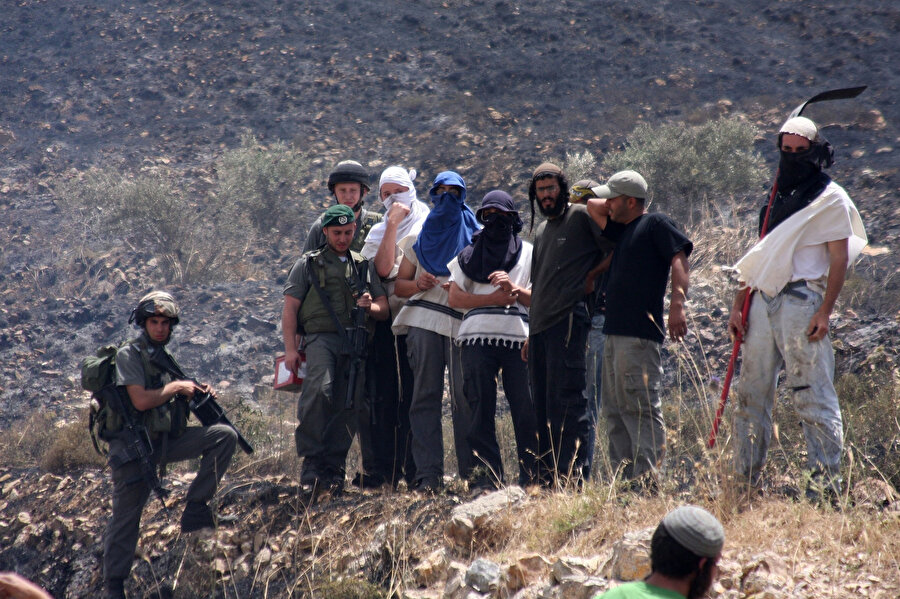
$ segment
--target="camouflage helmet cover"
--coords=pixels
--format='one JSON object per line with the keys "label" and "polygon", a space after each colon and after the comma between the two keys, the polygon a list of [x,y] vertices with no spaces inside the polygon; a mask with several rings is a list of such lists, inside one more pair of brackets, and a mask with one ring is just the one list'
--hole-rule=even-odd
{"label": "camouflage helmet cover", "polygon": [[180,319],[178,306],[173,296],[167,292],[163,291],[154,290],[142,297],[137,306],[132,312],[128,323],[136,323],[136,326],[142,327],[148,318],[155,316],[163,316],[169,318],[172,326],[177,325]]}

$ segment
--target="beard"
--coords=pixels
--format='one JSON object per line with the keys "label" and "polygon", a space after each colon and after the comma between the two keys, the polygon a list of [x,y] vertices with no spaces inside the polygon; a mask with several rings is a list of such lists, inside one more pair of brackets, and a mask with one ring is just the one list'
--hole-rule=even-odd
{"label": "beard", "polygon": [[716,562],[708,558],[703,567],[697,572],[697,576],[692,581],[688,590],[687,599],[701,599],[706,596],[713,583],[713,575],[715,570]]}
{"label": "beard", "polygon": [[554,218],[560,215],[563,211],[567,203],[567,199],[563,197],[563,195],[560,191],[555,199],[554,205],[550,209],[545,209],[542,201],[537,202],[539,210],[544,217],[549,218]]}

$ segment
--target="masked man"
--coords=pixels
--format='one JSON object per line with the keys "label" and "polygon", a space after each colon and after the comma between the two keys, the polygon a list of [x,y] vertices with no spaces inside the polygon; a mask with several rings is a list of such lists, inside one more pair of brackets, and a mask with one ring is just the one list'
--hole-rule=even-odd
{"label": "masked man", "polygon": [[[787,385],[803,425],[811,482],[806,494],[816,501],[823,491],[835,498],[841,493],[840,468],[843,436],[841,412],[833,383],[834,355],[829,334],[829,320],[849,267],[868,241],[859,213],[844,189],[832,181],[822,170],[833,163],[833,152],[812,121],[802,116],[789,119],[779,131],[778,144],[781,155],[773,201],[760,211],[760,231],[766,234],[734,267],[742,283],[735,298],[729,324],[731,335],[744,335],[741,375],[737,388],[738,401],[735,416],[735,468],[750,484],[757,484],[765,462],[772,431],[772,413],[779,369],[784,366]],[[742,323],[742,308],[746,295],[755,291],[746,328]]]}
{"label": "masked man", "polygon": [[544,162],[535,169],[530,183],[529,194],[533,224],[535,201],[546,220],[539,225],[535,237],[532,267],[532,295],[529,338],[522,354],[527,360],[538,425],[541,484],[552,486],[571,481],[577,483],[590,475],[587,454],[591,429],[586,392],[586,339],[592,323],[584,284],[589,272],[612,247],[583,205],[569,204],[568,184],[562,170],[554,164]]}
{"label": "masked man", "polygon": [[[365,377],[364,367],[355,362],[353,338],[349,335],[361,333],[354,326],[354,310],[365,310],[367,324],[372,320],[385,320],[388,316],[387,298],[373,266],[349,249],[355,234],[356,224],[352,209],[343,205],[335,205],[326,210],[322,220],[326,243],[322,248],[304,254],[293,266],[285,284],[282,328],[285,351],[285,364],[293,373],[300,367],[296,331],[303,330],[307,360],[307,373],[298,402],[298,425],[294,434],[298,455],[304,458],[300,482],[315,495],[324,489],[336,494],[343,490],[346,457],[359,421],[365,411],[361,396]],[[354,368],[356,376],[355,390],[348,390]]]}
{"label": "masked man", "polygon": [[449,307],[464,311],[463,320],[454,342],[461,347],[464,393],[472,414],[472,421],[467,438],[476,461],[469,486],[475,492],[499,488],[505,480],[495,426],[498,375],[502,372],[503,389],[510,408],[516,441],[519,468],[518,485],[525,486],[536,482],[537,426],[528,381],[527,366],[520,356],[520,350],[528,335],[528,307],[531,302],[531,271],[532,245],[517,237],[523,225],[512,197],[504,191],[494,190],[486,194],[475,217],[485,226],[449,265],[450,273]]}
{"label": "masked man", "polygon": [[438,174],[429,193],[433,208],[424,221],[420,233],[412,245],[402,247],[403,255],[395,284],[395,296],[408,299],[393,322],[393,331],[398,335],[407,334],[407,355],[414,374],[414,386],[410,414],[410,422],[413,440],[412,450],[416,468],[416,489],[429,493],[437,492],[443,485],[443,451],[441,417],[445,370],[449,370],[450,398],[458,472],[462,478],[467,478],[472,466],[472,455],[466,438],[470,420],[469,410],[463,394],[459,348],[452,343],[461,323],[462,313],[448,306],[449,271],[447,264],[472,240],[472,236],[479,228],[475,215],[465,203],[466,189],[463,177],[452,171],[445,171]]}

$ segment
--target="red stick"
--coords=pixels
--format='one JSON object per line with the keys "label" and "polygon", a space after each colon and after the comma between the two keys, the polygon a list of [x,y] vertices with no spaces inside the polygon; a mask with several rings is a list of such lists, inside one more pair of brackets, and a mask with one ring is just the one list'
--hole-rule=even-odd
{"label": "red stick", "polygon": [[[723,383],[722,393],[708,440],[709,449],[714,448],[720,423],[723,415],[735,369],[738,353],[743,340],[743,330],[747,328],[751,303],[753,294],[752,290],[748,290],[742,307],[741,318],[741,328],[736,335],[725,379]],[[778,170],[776,175],[770,196],[760,235],[760,240],[766,235],[772,206],[777,189]]]}

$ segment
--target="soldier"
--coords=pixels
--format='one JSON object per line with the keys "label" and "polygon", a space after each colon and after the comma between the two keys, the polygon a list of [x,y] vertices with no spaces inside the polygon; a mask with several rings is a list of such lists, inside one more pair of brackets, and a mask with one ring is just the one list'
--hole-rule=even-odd
{"label": "soldier", "polygon": [[[147,429],[153,445],[152,459],[162,466],[168,462],[201,458],[199,470],[186,495],[186,504],[181,520],[182,533],[216,527],[216,520],[209,505],[219,482],[229,466],[238,437],[232,428],[224,424],[196,427],[187,427],[188,409],[184,398],[191,398],[197,391],[215,394],[211,387],[186,380],[174,380],[150,361],[150,351],[165,351],[174,327],[179,321],[179,310],[173,297],[164,291],[153,291],[142,298],[128,320],[142,330],[140,336],[120,349],[116,357],[116,384],[125,388],[136,415]],[[129,575],[138,539],[141,515],[151,490],[142,476],[141,466],[128,449],[125,440],[113,434],[109,441],[109,464],[112,470],[113,492],[113,509],[104,540],[104,576],[109,598],[124,598],[124,581]]]}
{"label": "soldier", "polygon": [[[373,320],[385,320],[389,314],[386,295],[375,270],[361,255],[349,249],[357,227],[352,209],[344,205],[329,207],[321,219],[327,244],[320,248],[303,254],[293,266],[285,284],[282,323],[286,366],[295,373],[299,366],[297,330],[304,334],[307,359],[307,374],[298,403],[298,425],[294,434],[298,455],[304,459],[300,482],[313,493],[326,489],[338,494],[343,489],[346,457],[364,408],[361,396],[365,373],[355,361],[348,329],[353,326],[353,313],[356,308],[365,310],[367,325]],[[353,369],[357,369],[356,387],[352,393],[347,393]]]}
{"label": "soldier", "polygon": [[[345,205],[352,209],[356,224],[356,231],[350,246],[350,250],[360,252],[368,234],[374,225],[382,221],[382,216],[363,207],[363,199],[370,189],[369,185],[370,175],[361,164],[352,160],[346,160],[338,163],[329,175],[327,185],[330,192],[334,197],[337,205]],[[323,230],[323,215],[313,223],[309,230],[303,250],[303,253],[318,249],[327,243]]]}

